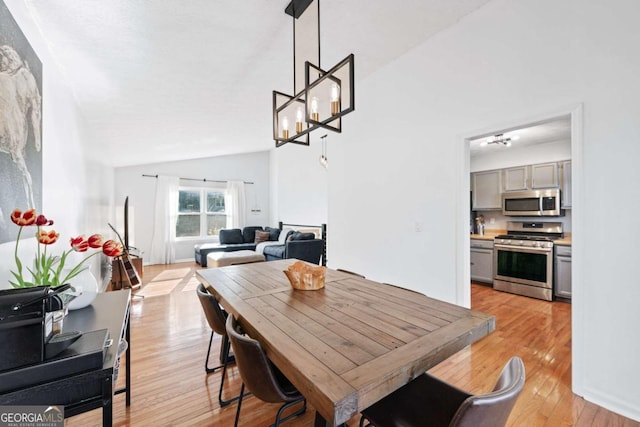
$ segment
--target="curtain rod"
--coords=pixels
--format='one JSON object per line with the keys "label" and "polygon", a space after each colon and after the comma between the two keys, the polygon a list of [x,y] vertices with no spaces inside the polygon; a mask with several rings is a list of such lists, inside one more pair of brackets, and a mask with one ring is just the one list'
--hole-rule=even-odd
{"label": "curtain rod", "polygon": [[[209,182],[220,183],[226,183],[229,181],[225,180],[214,180],[203,178],[204,179],[185,178],[179,177],[180,180],[195,181]],[[158,174],[154,175],[144,174],[142,174],[143,177],[158,178]],[[245,185],[246,184],[254,184],[254,182],[243,181]]]}

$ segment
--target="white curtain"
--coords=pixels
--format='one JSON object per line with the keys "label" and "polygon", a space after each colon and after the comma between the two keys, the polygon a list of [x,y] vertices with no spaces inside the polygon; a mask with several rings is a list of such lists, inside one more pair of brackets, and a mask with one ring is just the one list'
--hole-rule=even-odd
{"label": "white curtain", "polygon": [[153,234],[151,243],[150,264],[169,264],[175,262],[175,251],[176,229],[178,202],[179,178],[171,176],[158,176],[156,189],[155,202]]}
{"label": "white curtain", "polygon": [[227,188],[225,194],[225,209],[227,216],[227,228],[241,228],[245,226],[246,222],[246,206],[245,185],[243,181],[227,181]]}

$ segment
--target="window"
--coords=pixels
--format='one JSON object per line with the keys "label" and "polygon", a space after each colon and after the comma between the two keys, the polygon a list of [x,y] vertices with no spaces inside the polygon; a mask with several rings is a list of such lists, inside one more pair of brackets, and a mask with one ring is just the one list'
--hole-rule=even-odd
{"label": "window", "polygon": [[225,210],[225,194],[223,190],[219,190],[208,188],[180,188],[176,229],[176,237],[200,237],[204,238],[218,235],[220,230],[226,227],[227,217]]}

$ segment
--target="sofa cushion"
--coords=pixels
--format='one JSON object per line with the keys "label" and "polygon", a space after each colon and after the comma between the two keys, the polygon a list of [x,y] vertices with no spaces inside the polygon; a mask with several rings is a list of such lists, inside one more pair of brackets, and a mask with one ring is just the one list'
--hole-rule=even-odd
{"label": "sofa cushion", "polygon": [[255,231],[255,241],[254,241],[256,244],[270,240],[270,232],[268,231]]}
{"label": "sofa cushion", "polygon": [[269,241],[278,241],[279,236],[281,231],[279,228],[265,227],[265,231],[268,231],[270,234]]}
{"label": "sofa cushion", "polygon": [[224,252],[230,252],[242,250],[254,250],[256,246],[256,244],[252,242],[250,243],[246,243],[234,244],[224,245]]}
{"label": "sofa cushion", "polygon": [[242,233],[243,238],[243,242],[237,242],[240,243],[254,243],[255,241],[255,232],[257,231],[261,231],[264,229],[260,226],[248,226],[243,228]]}
{"label": "sofa cushion", "polygon": [[268,246],[280,245],[281,244],[277,241],[266,241],[257,244],[255,250],[256,253],[262,254],[264,253],[264,249]]}
{"label": "sofa cushion", "polygon": [[242,232],[240,229],[221,229],[219,233],[219,240],[220,244],[239,244],[244,243]]}
{"label": "sofa cushion", "polygon": [[295,232],[290,236],[289,240],[311,240],[315,239],[315,234],[310,232],[306,233],[299,232]]}
{"label": "sofa cushion", "polygon": [[263,251],[264,255],[265,255],[272,257],[282,259],[284,258],[285,249],[285,245],[274,245],[270,246],[264,247]]}

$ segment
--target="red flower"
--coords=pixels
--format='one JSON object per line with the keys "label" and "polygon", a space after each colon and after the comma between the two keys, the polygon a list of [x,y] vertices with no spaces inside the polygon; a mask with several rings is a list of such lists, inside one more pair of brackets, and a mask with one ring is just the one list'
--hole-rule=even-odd
{"label": "red flower", "polygon": [[47,219],[44,215],[41,214],[37,216],[35,223],[38,226],[48,226],[53,225],[53,220],[51,220]]}
{"label": "red flower", "polygon": [[55,230],[46,231],[44,230],[39,230],[36,234],[37,240],[38,238],[39,243],[47,245],[52,244],[56,242],[59,236],[59,234],[55,232]]}
{"label": "red flower", "polygon": [[23,214],[20,209],[15,209],[11,214],[11,219],[16,225],[21,226],[28,226],[34,224],[36,221],[36,213],[35,209],[31,209],[27,211]]}
{"label": "red flower", "polygon": [[123,252],[123,248],[121,244],[112,240],[108,240],[103,244],[102,249],[104,254],[111,257],[121,256]]}
{"label": "red flower", "polygon": [[103,243],[103,239],[101,235],[99,234],[93,234],[95,235],[91,235],[88,239],[88,243],[89,247],[94,248],[98,248],[102,247]]}
{"label": "red flower", "polygon": [[79,252],[85,252],[88,250],[89,246],[89,241],[85,240],[83,236],[78,236],[80,237],[72,238],[70,240],[70,244],[74,251]]}

